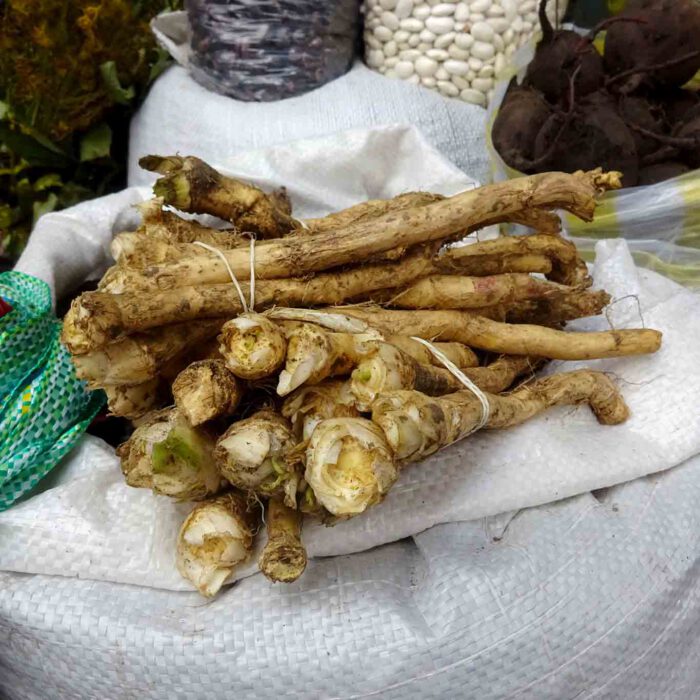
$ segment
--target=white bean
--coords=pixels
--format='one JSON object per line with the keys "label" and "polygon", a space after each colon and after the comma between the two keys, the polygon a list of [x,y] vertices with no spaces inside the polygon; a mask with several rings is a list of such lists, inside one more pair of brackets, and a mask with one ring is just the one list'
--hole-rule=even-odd
{"label": "white bean", "polygon": [[493,80],[490,78],[478,78],[478,77],[473,80],[471,84],[472,88],[476,89],[483,93],[487,93],[493,86]]}
{"label": "white bean", "polygon": [[505,47],[504,41],[500,35],[496,34],[493,38],[492,42],[496,52],[502,52]]}
{"label": "white bean", "polygon": [[465,75],[469,72],[470,66],[466,61],[451,59],[444,62],[444,66],[445,70],[450,74],[455,75]]}
{"label": "white bean", "polygon": [[503,33],[503,39],[506,44],[508,44],[512,42],[514,38],[515,34],[511,26]]}
{"label": "white bean", "polygon": [[482,60],[486,60],[492,58],[495,54],[495,50],[493,45],[485,42],[476,41],[471,48],[471,52],[473,56]]}
{"label": "white bean", "polygon": [[440,92],[445,95],[451,97],[456,97],[459,95],[459,91],[457,87],[451,82],[446,80],[438,80],[437,85]]}
{"label": "white bean", "polygon": [[422,42],[418,44],[416,48],[420,51],[424,53],[428,50],[432,48],[433,44],[425,42]]}
{"label": "white bean", "polygon": [[408,46],[412,48],[413,48],[417,47],[420,43],[420,39],[418,35],[419,34],[412,34],[409,38],[407,42]]}
{"label": "white bean", "polygon": [[431,11],[433,16],[439,17],[450,16],[454,14],[456,7],[452,4],[442,2],[432,7]]}
{"label": "white bean", "polygon": [[501,6],[504,10],[505,18],[509,23],[513,21],[517,15],[517,8],[515,0],[501,0]]}
{"label": "white bean", "polygon": [[495,71],[494,66],[488,65],[484,65],[478,72],[478,77],[483,78],[488,78],[493,77]]}
{"label": "white bean", "polygon": [[440,66],[437,70],[435,74],[435,78],[439,81],[445,81],[450,79],[450,75],[444,67]]}
{"label": "white bean", "polygon": [[372,49],[367,54],[367,63],[370,67],[375,68],[381,67],[384,63],[384,55],[381,50],[376,50]]}
{"label": "white bean", "polygon": [[502,73],[504,69],[506,64],[506,60],[503,54],[500,54],[496,56],[494,68],[494,74],[498,77]]}
{"label": "white bean", "polygon": [[421,56],[415,60],[415,71],[422,77],[429,77],[434,75],[438,68],[438,63],[426,56]]}
{"label": "white bean", "polygon": [[400,78],[405,79],[413,75],[414,71],[414,64],[409,61],[400,61],[396,64],[395,69],[397,74]]}
{"label": "white bean", "polygon": [[413,33],[417,33],[423,30],[425,24],[420,20],[413,17],[409,17],[400,20],[400,28]]}
{"label": "white bean", "polygon": [[439,49],[445,49],[452,44],[455,38],[456,34],[455,32],[447,32],[449,33],[438,36],[435,41],[435,47]]}
{"label": "white bean", "polygon": [[381,23],[386,27],[393,32],[399,29],[399,20],[394,13],[389,11],[386,11],[381,14]]}
{"label": "white bean", "polygon": [[394,33],[394,39],[397,43],[401,43],[407,41],[410,36],[410,32],[400,29]]}
{"label": "white bean", "polygon": [[388,10],[392,10],[396,7],[397,3],[397,0],[379,0],[379,4],[383,9]]}
{"label": "white bean", "polygon": [[413,12],[413,16],[423,21],[428,18],[431,14],[431,10],[430,6],[426,4],[422,4],[414,8]]}
{"label": "white bean", "polygon": [[494,30],[492,26],[486,22],[475,22],[471,28],[471,34],[475,40],[488,43],[491,42],[494,36]]}
{"label": "white bean", "polygon": [[486,12],[487,16],[491,17],[504,16],[505,12],[503,8],[499,5],[494,3],[488,8]]}
{"label": "white bean", "polygon": [[426,27],[431,31],[437,35],[445,34],[454,30],[454,20],[450,17],[436,17],[430,16],[425,22]]}
{"label": "white bean", "polygon": [[469,50],[474,43],[474,37],[470,34],[464,33],[460,33],[455,36],[455,43],[458,48],[464,50]]}
{"label": "white bean", "polygon": [[414,61],[419,58],[423,55],[420,50],[414,49],[407,49],[399,52],[399,56],[400,60],[404,61]]}
{"label": "white bean", "polygon": [[387,69],[384,74],[388,78],[398,78],[397,74],[396,74],[395,70],[391,69]]}
{"label": "white bean", "polygon": [[470,14],[477,13],[483,13],[488,9],[491,4],[491,0],[472,0],[469,5],[470,9]]}
{"label": "white bean", "polygon": [[449,55],[453,58],[459,60],[467,60],[470,58],[470,54],[468,50],[460,49],[456,44],[452,44],[447,50]]}
{"label": "white bean", "polygon": [[464,3],[459,3],[456,7],[454,16],[456,21],[461,22],[466,22],[469,18],[470,13],[468,5]]}
{"label": "white bean", "polygon": [[468,59],[469,66],[472,70],[477,71],[481,70],[483,66],[483,62],[479,59],[473,56]]}
{"label": "white bean", "polygon": [[423,86],[430,88],[435,88],[437,84],[437,80],[435,78],[428,76],[420,78],[420,81]]}
{"label": "white bean", "polygon": [[394,3],[395,8],[394,12],[399,19],[409,18],[413,9],[413,0],[399,0]]}
{"label": "white bean", "polygon": [[390,57],[385,59],[385,65],[389,68],[394,69],[396,65],[397,65],[399,61],[398,57]]}
{"label": "white bean", "polygon": [[502,34],[508,29],[510,25],[510,21],[502,17],[492,17],[487,19],[488,24],[492,27],[493,31],[498,34]]}
{"label": "white bean", "polygon": [[511,25],[511,29],[515,32],[518,33],[522,32],[523,28],[523,21],[521,17],[517,16],[513,21]]}
{"label": "white bean", "polygon": [[419,85],[420,83],[420,79],[418,75],[414,74],[413,74],[406,79],[408,83],[412,84],[413,85]]}
{"label": "white bean", "polygon": [[467,81],[470,82],[476,77],[477,77],[475,72],[472,70],[470,70],[466,76],[465,75]]}
{"label": "white bean", "polygon": [[366,32],[364,38],[365,43],[368,48],[373,50],[381,49],[382,44],[373,34]]}
{"label": "white bean", "polygon": [[427,29],[423,29],[420,33],[419,36],[422,42],[430,44],[434,43],[436,36],[435,34]]}
{"label": "white bean", "polygon": [[472,104],[483,106],[486,104],[486,98],[484,94],[474,89],[469,88],[463,89],[460,93],[460,98],[463,100]]}
{"label": "white bean", "polygon": [[533,22],[532,22],[527,21],[523,22],[523,32],[524,32],[528,33],[532,31],[534,25]]}
{"label": "white bean", "polygon": [[396,56],[398,52],[398,47],[395,41],[392,40],[383,45],[383,52],[385,56],[390,57]]}
{"label": "white bean", "polygon": [[455,21],[455,23],[454,27],[456,32],[461,32],[465,30],[467,26],[467,22],[461,21]]}
{"label": "white bean", "polygon": [[460,90],[468,88],[470,84],[466,77],[456,75],[452,75],[451,78],[452,83]]}
{"label": "white bean", "polygon": [[444,61],[448,59],[449,55],[446,50],[434,48],[427,51],[426,55],[430,58],[437,61]]}
{"label": "white bean", "polygon": [[374,29],[374,34],[377,39],[383,42],[389,41],[393,38],[393,34],[389,28],[380,25]]}
{"label": "white bean", "polygon": [[484,21],[486,16],[482,13],[478,13],[472,12],[470,15],[470,20],[471,22]]}

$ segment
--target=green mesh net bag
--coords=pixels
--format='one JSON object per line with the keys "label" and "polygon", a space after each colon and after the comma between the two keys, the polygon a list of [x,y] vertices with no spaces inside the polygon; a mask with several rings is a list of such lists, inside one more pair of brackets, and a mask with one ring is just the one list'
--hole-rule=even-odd
{"label": "green mesh net bag", "polygon": [[83,383],[77,379],[68,352],[60,342],[61,323],[52,313],[50,288],[41,280],[19,272],[0,273],[0,297],[11,309],[0,318],[0,511],[5,510],[37,484],[73,447],[104,403],[103,392],[89,392]]}

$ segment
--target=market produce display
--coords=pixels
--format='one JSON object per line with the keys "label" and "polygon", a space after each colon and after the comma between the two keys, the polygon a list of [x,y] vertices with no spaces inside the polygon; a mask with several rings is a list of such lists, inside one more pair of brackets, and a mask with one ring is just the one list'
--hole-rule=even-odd
{"label": "market produce display", "polygon": [[[700,99],[697,92],[684,87],[700,69],[700,6],[692,0],[638,0],[618,17],[606,21],[583,36],[571,30],[554,29],[545,14],[546,0],[541,0],[539,10],[544,33],[520,85],[513,79],[494,123],[492,135],[495,148],[508,165],[523,173],[545,172],[549,170],[572,172],[597,166],[622,171],[622,184],[626,187],[651,184],[680,175],[700,166]],[[604,52],[600,54],[593,42],[605,29]]]}
{"label": "market produce display", "polygon": [[[437,90],[446,97],[459,98],[468,103],[485,106],[492,96],[495,77],[500,74],[515,51],[533,37],[540,28],[536,0],[365,0],[365,58],[368,65],[388,77],[404,79],[414,84]],[[549,12],[554,20],[561,21],[566,11],[567,1],[550,2]]]}
{"label": "market produce display", "polygon": [[[137,231],[117,235],[112,248],[116,261],[95,290],[77,297],[64,321],[63,341],[70,350],[79,376],[107,392],[112,412],[134,419],[135,431],[119,451],[127,484],[178,500],[198,501],[177,537],[178,570],[205,596],[214,596],[239,564],[250,557],[264,517],[268,540],[258,560],[262,572],[273,581],[294,581],[306,568],[301,519],[317,517],[328,524],[363,513],[386,497],[402,469],[481,429],[503,429],[523,422],[553,406],[588,403],[601,425],[624,422],[629,412],[613,381],[603,373],[583,369],[535,379],[534,372],[550,359],[579,360],[654,353],[660,347],[661,333],[648,329],[588,333],[564,331],[566,321],[600,313],[610,299],[606,292],[590,290],[591,279],[574,246],[559,236],[559,221],[551,210],[562,208],[586,220],[593,218],[597,195],[621,185],[617,172],[545,173],[475,189],[448,198],[424,193],[409,193],[388,201],[370,201],[318,219],[297,221],[286,199],[228,178],[193,157],[145,158],[143,164],[164,174],[154,188],[159,197],[142,205],[143,222]],[[450,245],[487,225],[504,222],[526,223],[536,229],[534,234]],[[226,213],[233,227],[216,231],[176,215],[163,205],[201,213]],[[261,233],[257,243],[248,231]]]}

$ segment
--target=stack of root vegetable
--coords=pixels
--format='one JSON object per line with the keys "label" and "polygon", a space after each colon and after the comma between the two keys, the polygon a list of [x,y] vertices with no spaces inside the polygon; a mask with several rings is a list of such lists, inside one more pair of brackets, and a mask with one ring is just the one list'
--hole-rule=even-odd
{"label": "stack of root vegetable", "polygon": [[[546,173],[463,192],[450,198],[413,192],[385,201],[369,201],[322,218],[296,221],[284,191],[270,193],[224,176],[194,157],[147,157],[141,164],[162,174],[154,187],[157,198],[142,205],[143,222],[138,230],[117,235],[111,248],[117,263],[104,276],[97,290],[77,297],[65,319],[63,340],[72,353],[79,376],[107,393],[112,413],[133,419],[136,430],[119,451],[127,483],[174,499],[199,501],[183,525],[177,541],[177,568],[204,595],[212,597],[250,555],[264,507],[268,539],[258,562],[263,573],[274,581],[294,581],[307,565],[300,531],[304,515],[330,522],[360,514],[383,499],[405,467],[479,430],[514,426],[554,405],[588,403],[601,424],[624,422],[628,409],[611,380],[603,373],[581,370],[536,379],[532,373],[550,359],[579,360],[651,353],[660,348],[661,334],[647,329],[584,333],[563,331],[566,321],[599,313],[610,300],[604,291],[590,291],[591,279],[574,246],[559,235],[558,207],[590,221],[598,193],[620,186],[618,172]],[[532,235],[448,245],[487,225],[514,221],[535,229]],[[174,214],[172,209],[214,215],[234,226],[215,230]]]}

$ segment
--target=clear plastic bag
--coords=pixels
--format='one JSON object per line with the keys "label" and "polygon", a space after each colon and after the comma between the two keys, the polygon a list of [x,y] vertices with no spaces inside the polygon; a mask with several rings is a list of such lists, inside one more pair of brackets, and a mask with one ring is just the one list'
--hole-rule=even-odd
{"label": "clear plastic bag", "polygon": [[359,29],[359,0],[205,0],[188,0],[186,4],[191,31],[190,69],[194,79],[210,90],[244,101],[273,101],[305,93],[335,79],[349,70],[356,51]]}

